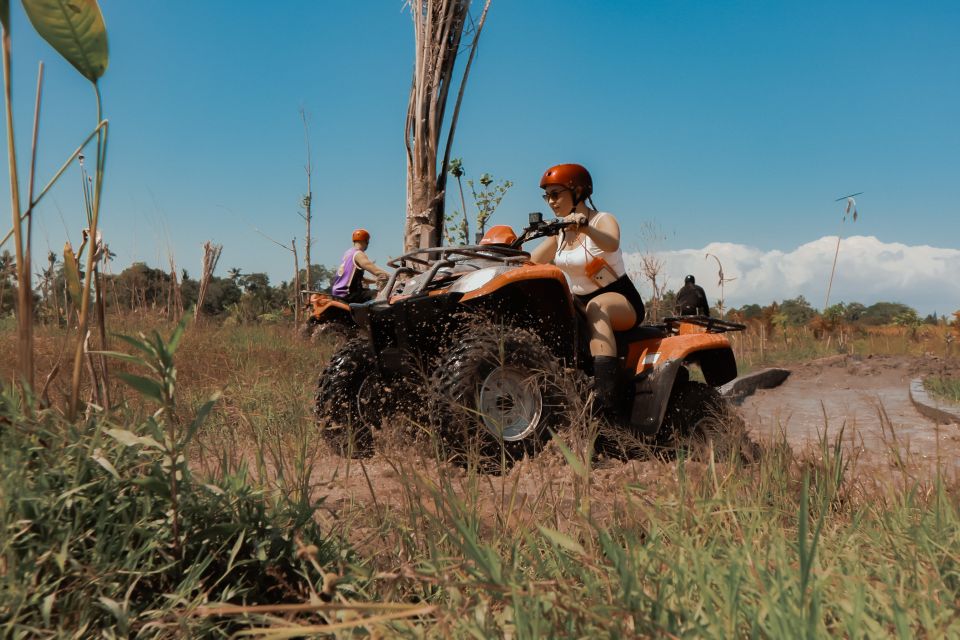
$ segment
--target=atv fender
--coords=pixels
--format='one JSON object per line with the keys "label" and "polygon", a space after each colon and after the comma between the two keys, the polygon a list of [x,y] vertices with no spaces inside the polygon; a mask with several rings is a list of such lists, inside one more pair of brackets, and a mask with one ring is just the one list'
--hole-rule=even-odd
{"label": "atv fender", "polygon": [[736,378],[737,372],[735,357],[731,348],[722,347],[684,353],[679,357],[670,358],[665,363],[655,367],[646,366],[634,377],[634,397],[631,415],[631,426],[642,435],[656,435],[662,422],[678,372],[684,363],[698,363],[707,384],[712,387],[717,387]]}
{"label": "atv fender", "polygon": [[653,435],[657,433],[662,422],[674,383],[683,361],[675,358],[654,369],[648,369],[637,375],[634,379],[634,393],[630,424],[638,435]]}

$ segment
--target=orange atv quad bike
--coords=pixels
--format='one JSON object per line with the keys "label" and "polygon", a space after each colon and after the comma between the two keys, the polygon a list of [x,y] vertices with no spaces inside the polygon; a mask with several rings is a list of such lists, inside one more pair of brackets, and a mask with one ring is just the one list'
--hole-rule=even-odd
{"label": "orange atv quad bike", "polygon": [[[319,379],[316,397],[316,416],[324,438],[341,454],[362,455],[370,452],[375,434],[388,412],[407,413],[417,424],[430,426],[450,457],[458,457],[468,443],[487,461],[509,462],[539,450],[551,434],[570,425],[573,409],[584,404],[571,380],[593,374],[585,312],[570,292],[565,276],[557,266],[532,264],[521,245],[535,239],[558,234],[568,223],[558,220],[546,222],[535,212],[519,238],[508,227],[496,226],[476,245],[418,249],[388,263],[396,270],[376,300],[350,306],[353,316],[367,336],[350,341],[334,354]],[[641,326],[616,334],[620,367],[616,408],[612,408],[614,429],[643,442],[660,443],[687,432],[724,403],[716,388],[737,376],[736,360],[725,332],[745,327],[708,317],[668,318],[663,324]],[[706,383],[692,381],[689,367],[698,366]]]}
{"label": "orange atv quad bike", "polygon": [[301,294],[301,302],[305,320],[301,326],[301,334],[303,338],[312,339],[317,339],[323,336],[329,336],[340,339],[351,339],[358,335],[359,329],[353,318],[350,307],[350,303],[343,299],[324,292],[304,290]]}

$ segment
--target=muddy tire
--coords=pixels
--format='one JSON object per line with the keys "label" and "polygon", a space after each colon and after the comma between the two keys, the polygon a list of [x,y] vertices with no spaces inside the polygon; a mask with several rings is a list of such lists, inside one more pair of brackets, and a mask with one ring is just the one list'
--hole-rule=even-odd
{"label": "muddy tire", "polygon": [[757,445],[750,439],[742,420],[715,388],[702,383],[686,380],[678,380],[672,392],[658,437],[661,443],[688,446],[696,453],[702,453],[709,448],[717,459],[726,459],[733,455],[738,455],[745,461],[753,461],[760,455]]}
{"label": "muddy tire", "polygon": [[323,438],[337,454],[345,456],[360,457],[371,455],[373,447],[373,428],[379,425],[377,405],[380,395],[380,385],[375,366],[375,357],[367,342],[361,338],[346,343],[334,354],[319,378],[315,400],[315,416]]}
{"label": "muddy tire", "polygon": [[660,430],[660,434],[681,438],[687,438],[710,430],[714,421],[725,413],[725,403],[719,392],[705,384],[678,378],[671,393]]}
{"label": "muddy tire", "polygon": [[305,340],[310,340],[316,327],[316,323],[309,320],[300,325],[299,332],[299,337]]}
{"label": "muddy tire", "polygon": [[359,333],[356,327],[349,326],[340,322],[324,322],[315,324],[310,336],[311,343],[321,343],[326,342],[338,347],[342,344],[357,338]]}
{"label": "muddy tire", "polygon": [[566,426],[567,396],[556,358],[534,333],[518,329],[483,329],[465,337],[443,355],[430,383],[429,404],[431,417],[445,458],[464,465],[476,460],[481,469],[488,472],[503,472],[523,456],[536,454],[554,431]]}

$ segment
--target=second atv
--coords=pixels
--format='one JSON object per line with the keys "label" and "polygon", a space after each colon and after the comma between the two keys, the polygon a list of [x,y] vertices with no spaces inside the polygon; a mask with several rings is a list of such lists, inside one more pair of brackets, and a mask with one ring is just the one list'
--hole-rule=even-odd
{"label": "second atv", "polygon": [[349,302],[325,292],[305,290],[301,292],[301,305],[305,319],[300,329],[301,337],[314,340],[327,336],[340,340],[346,340],[357,337],[359,333],[359,328],[351,313]]}
{"label": "second atv", "polygon": [[[349,341],[333,357],[319,378],[315,413],[326,440],[343,454],[366,454],[386,412],[399,411],[434,430],[452,457],[472,442],[483,458],[510,461],[539,450],[551,434],[571,424],[571,408],[584,405],[571,379],[592,375],[585,313],[570,291],[564,274],[556,266],[532,264],[522,246],[528,241],[560,233],[568,223],[558,220],[547,222],[536,212],[518,238],[508,227],[494,227],[478,245],[419,249],[388,263],[396,270],[376,301],[351,305],[352,316],[369,337]],[[723,404],[716,388],[736,377],[738,370],[727,332],[744,326],[708,318],[669,318],[662,325],[642,325],[616,335],[620,368],[618,400],[611,421],[622,434],[646,442],[662,441],[687,430]],[[705,382],[691,380],[690,367],[698,366]]]}

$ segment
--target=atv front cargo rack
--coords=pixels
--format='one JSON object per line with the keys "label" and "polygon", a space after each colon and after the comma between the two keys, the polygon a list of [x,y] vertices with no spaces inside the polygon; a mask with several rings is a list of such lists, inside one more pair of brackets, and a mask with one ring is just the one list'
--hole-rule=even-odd
{"label": "atv front cargo rack", "polygon": [[446,260],[455,255],[463,256],[469,258],[483,258],[505,262],[524,262],[529,260],[530,254],[523,250],[501,245],[463,245],[465,246],[438,247],[417,249],[387,262],[391,268],[408,267],[422,272],[427,270],[435,261]]}
{"label": "atv front cargo rack", "polygon": [[415,250],[387,262],[388,266],[394,270],[384,288],[385,293],[381,292],[381,298],[390,299],[399,276],[417,276],[426,273],[427,275],[412,294],[423,293],[432,282],[441,268],[453,267],[456,263],[450,258],[457,256],[486,259],[503,263],[513,263],[522,264],[529,261],[529,253],[515,248],[498,245],[467,245],[463,246],[424,248]]}

